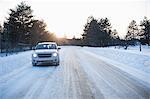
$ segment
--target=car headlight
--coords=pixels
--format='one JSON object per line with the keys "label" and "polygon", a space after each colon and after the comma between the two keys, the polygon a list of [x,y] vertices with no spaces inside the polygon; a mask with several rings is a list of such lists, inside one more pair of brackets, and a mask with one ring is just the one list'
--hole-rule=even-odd
{"label": "car headlight", "polygon": [[34,52],[33,57],[37,57],[37,53],[36,55]]}
{"label": "car headlight", "polygon": [[57,54],[58,53],[53,53],[53,57],[54,55],[56,58]]}

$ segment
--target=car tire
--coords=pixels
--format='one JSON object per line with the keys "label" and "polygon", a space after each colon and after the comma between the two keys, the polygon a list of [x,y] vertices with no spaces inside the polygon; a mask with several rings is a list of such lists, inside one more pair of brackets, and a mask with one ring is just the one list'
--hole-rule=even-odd
{"label": "car tire", "polygon": [[56,66],[59,66],[59,62],[58,63],[57,61]]}
{"label": "car tire", "polygon": [[33,67],[34,66],[38,65],[36,63],[32,63]]}

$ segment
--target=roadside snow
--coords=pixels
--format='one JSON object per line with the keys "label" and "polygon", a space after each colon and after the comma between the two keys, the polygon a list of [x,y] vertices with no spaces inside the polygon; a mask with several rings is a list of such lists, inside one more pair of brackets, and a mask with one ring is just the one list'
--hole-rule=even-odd
{"label": "roadside snow", "polygon": [[[11,72],[15,71],[15,69],[24,67],[26,63],[27,64],[30,64],[26,62],[31,62],[31,56],[32,51],[27,51],[25,52],[21,52],[17,54],[10,55],[6,57],[0,57],[0,76],[7,74]],[[29,55],[30,57],[28,57]]]}
{"label": "roadside snow", "polygon": [[96,54],[97,55],[102,56],[111,60],[124,64],[129,67],[132,67],[138,69],[147,73],[150,73],[150,49],[143,49],[143,51],[141,52],[137,49],[133,48],[135,49],[130,48],[133,50],[116,49],[111,47],[112,48],[96,48],[88,47],[84,47],[84,50],[89,51]]}
{"label": "roadside snow", "polygon": [[146,51],[140,52],[135,48],[131,50],[116,49],[111,47],[112,48],[97,48],[89,47],[85,47],[81,50],[83,50],[83,52],[87,53],[106,62],[110,64],[115,66],[120,69],[143,81],[149,85],[150,85],[150,77],[149,79],[150,75],[150,49],[146,49]]}

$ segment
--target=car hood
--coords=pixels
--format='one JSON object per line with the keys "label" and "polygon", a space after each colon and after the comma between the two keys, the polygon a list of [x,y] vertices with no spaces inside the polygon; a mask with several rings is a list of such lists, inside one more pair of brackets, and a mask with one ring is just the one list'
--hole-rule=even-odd
{"label": "car hood", "polygon": [[48,49],[50,50],[46,49],[41,49],[39,50],[35,50],[34,52],[38,54],[41,53],[56,53],[59,52],[55,49]]}

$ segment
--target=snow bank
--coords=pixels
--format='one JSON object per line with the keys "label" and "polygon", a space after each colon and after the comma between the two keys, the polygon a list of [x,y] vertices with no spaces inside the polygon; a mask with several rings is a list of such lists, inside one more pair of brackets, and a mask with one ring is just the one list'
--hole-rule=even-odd
{"label": "snow bank", "polygon": [[129,48],[133,50],[116,49],[114,47],[112,48],[113,47],[109,48],[96,48],[88,47],[84,47],[84,50],[89,51],[96,54],[97,55],[102,56],[104,57],[112,60],[126,65],[127,66],[128,66],[138,69],[147,73],[150,73],[150,51],[149,47],[148,49],[143,49],[143,50],[141,53],[138,48],[134,47],[135,48]]}
{"label": "snow bank", "polygon": [[150,87],[150,77],[149,79],[150,75],[150,55],[149,53],[150,49],[146,49],[146,51],[142,52],[140,52],[136,49],[129,50],[117,49],[110,47],[112,48],[97,48],[89,47],[85,47],[82,49],[83,51],[84,52],[102,60],[118,68],[131,75],[135,77],[141,81],[141,83],[148,85],[149,85],[149,89]]}
{"label": "snow bank", "polygon": [[21,52],[17,54],[10,55],[6,57],[0,57],[0,76],[5,75],[3,74],[7,74],[11,72],[15,71],[15,69],[19,68],[23,68],[23,67],[27,65],[25,64],[30,64],[26,62],[30,62],[31,65],[31,55],[32,51],[27,51],[25,52]]}

